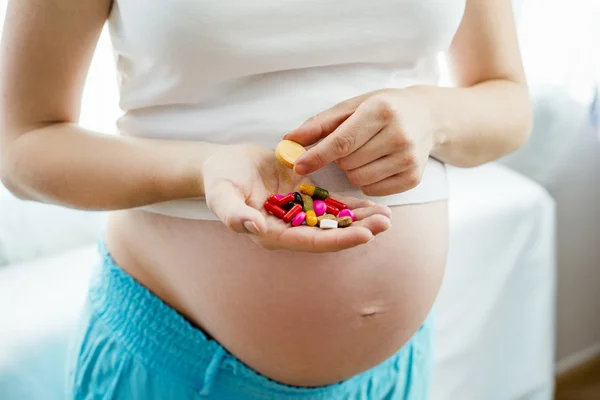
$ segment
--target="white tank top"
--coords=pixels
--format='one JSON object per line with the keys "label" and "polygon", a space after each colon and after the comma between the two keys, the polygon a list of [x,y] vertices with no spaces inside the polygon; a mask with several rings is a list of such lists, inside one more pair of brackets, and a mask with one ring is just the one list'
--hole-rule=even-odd
{"label": "white tank top", "polygon": [[[466,0],[160,0],[116,0],[108,21],[117,64],[121,107],[125,113],[118,121],[119,132],[128,135],[152,138],[194,140],[223,144],[254,142],[274,149],[285,133],[297,127],[308,118],[346,99],[378,89],[438,83],[438,53],[447,49],[461,21]],[[421,182],[415,189],[396,195],[372,198],[382,204],[393,205],[432,201],[447,198],[447,185],[444,165],[430,158]],[[151,211],[187,218],[216,219],[200,198],[174,201],[143,207]],[[330,190],[365,198],[333,163],[312,175],[317,184]]]}

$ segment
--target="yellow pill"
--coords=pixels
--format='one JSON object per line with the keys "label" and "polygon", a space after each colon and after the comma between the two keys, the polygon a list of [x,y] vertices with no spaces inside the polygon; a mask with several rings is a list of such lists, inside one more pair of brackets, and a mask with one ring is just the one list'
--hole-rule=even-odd
{"label": "yellow pill", "polygon": [[288,140],[282,140],[277,146],[275,150],[275,155],[279,162],[288,168],[292,169],[296,160],[307,150],[301,145],[299,143]]}
{"label": "yellow pill", "polygon": [[324,200],[329,197],[329,193],[328,190],[319,187],[315,187],[310,185],[305,184],[301,184],[299,188],[299,191],[304,194],[306,194],[310,196],[315,200]]}
{"label": "yellow pill", "polygon": [[315,188],[316,187],[309,185],[305,184],[301,184],[299,187],[299,192],[305,194],[309,196],[313,196]]}
{"label": "yellow pill", "polygon": [[314,211],[312,210],[310,210],[306,212],[306,222],[308,226],[316,226],[318,223],[319,222],[317,217],[316,216]]}

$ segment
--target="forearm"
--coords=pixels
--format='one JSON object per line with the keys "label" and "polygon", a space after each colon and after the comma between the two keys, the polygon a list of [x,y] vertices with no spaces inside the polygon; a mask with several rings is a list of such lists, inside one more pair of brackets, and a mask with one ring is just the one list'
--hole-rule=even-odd
{"label": "forearm", "polygon": [[519,148],[528,138],[532,125],[532,115],[527,88],[507,80],[490,80],[470,87],[462,88],[422,87],[415,88],[425,97],[426,104],[430,106],[434,123],[434,143],[431,156],[449,164],[461,167],[471,167],[495,160]]}
{"label": "forearm", "polygon": [[100,210],[125,209],[175,199],[200,196],[204,195],[202,161],[208,157],[213,149],[212,145],[201,143],[168,141],[104,135],[84,130],[73,124],[62,123],[40,128],[21,135],[16,139],[4,141],[0,158],[0,170],[3,182],[13,193],[24,199],[57,204],[79,209]]}

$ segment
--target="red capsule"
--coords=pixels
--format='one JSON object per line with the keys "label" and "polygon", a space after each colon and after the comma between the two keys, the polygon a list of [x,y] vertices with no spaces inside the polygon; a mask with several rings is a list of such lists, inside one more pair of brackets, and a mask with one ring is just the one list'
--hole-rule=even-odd
{"label": "red capsule", "polygon": [[330,197],[329,197],[324,200],[326,204],[328,204],[340,210],[347,208],[345,204],[341,202]]}
{"label": "red capsule", "polygon": [[302,206],[298,204],[294,204],[294,206],[284,215],[283,220],[283,221],[287,223],[291,222],[294,217],[302,211]]}
{"label": "red capsule", "polygon": [[331,205],[326,203],[326,213],[331,214],[335,216],[336,216],[339,214],[340,210],[337,208]]}
{"label": "red capsule", "polygon": [[269,196],[268,200],[270,203],[277,204],[278,201],[283,198],[283,195],[279,194],[273,194]]}
{"label": "red capsule", "polygon": [[268,201],[264,204],[265,211],[266,210],[273,215],[281,219],[283,219],[286,214],[286,212],[280,207]]}
{"label": "red capsule", "polygon": [[294,201],[295,199],[295,197],[293,193],[291,193],[281,198],[275,202],[275,204],[281,207]]}

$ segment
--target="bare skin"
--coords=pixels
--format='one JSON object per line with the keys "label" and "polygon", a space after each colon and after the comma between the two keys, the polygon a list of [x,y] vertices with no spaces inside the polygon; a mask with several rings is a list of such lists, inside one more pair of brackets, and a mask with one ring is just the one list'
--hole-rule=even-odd
{"label": "bare skin", "polygon": [[[111,0],[10,0],[1,45],[0,176],[7,188],[23,199],[83,209],[112,210],[107,229],[108,246],[119,265],[250,366],[272,378],[289,384],[318,385],[339,381],[375,365],[396,352],[418,328],[431,308],[442,278],[447,244],[446,202],[389,208],[348,198],[359,210],[359,222],[352,228],[311,235],[304,228],[285,234],[278,221],[259,211],[258,193],[265,193],[264,183],[256,176],[271,176],[273,186],[284,185],[273,172],[270,151],[254,146],[216,146],[198,142],[165,141],[98,134],[84,130],[77,125],[83,85],[97,39],[110,10]],[[531,111],[516,38],[510,0],[467,0],[465,15],[449,51],[457,88],[422,87],[384,92],[384,97],[366,94],[314,117],[318,124],[304,126],[289,134],[306,143],[320,142],[303,161],[302,175],[326,162],[336,162],[352,182],[371,195],[403,192],[419,183],[423,166],[429,156],[464,168],[491,161],[519,147],[528,138],[531,122]],[[130,210],[134,207],[165,201],[204,195],[222,223],[179,219]],[[403,165],[385,164],[385,176],[371,172],[383,145],[367,146],[381,132],[382,143],[395,142],[392,155]],[[214,154],[237,154],[226,168],[214,158]],[[255,178],[235,181],[241,170]],[[374,133],[370,126],[386,127]],[[294,175],[296,183],[308,178]]]}
{"label": "bare skin", "polygon": [[108,227],[108,246],[116,262],[165,301],[215,338],[238,358],[262,374],[278,381],[293,385],[310,386],[333,383],[375,366],[395,353],[417,330],[427,315],[438,291],[444,271],[447,241],[447,213],[445,201],[431,204],[394,207],[392,221],[400,221],[367,244],[337,253],[298,253],[285,250],[265,251],[244,235],[233,233],[217,222],[184,220],[142,212],[119,212],[112,215]]}

